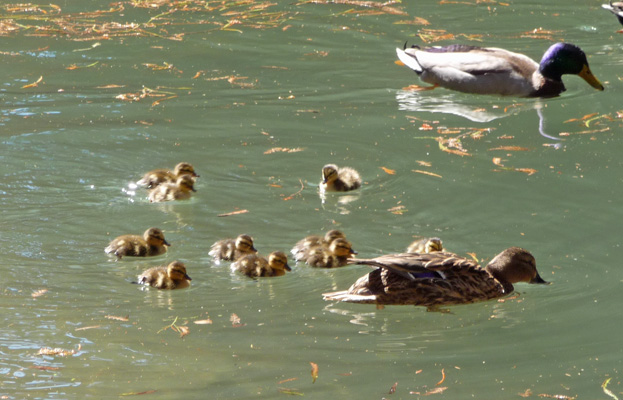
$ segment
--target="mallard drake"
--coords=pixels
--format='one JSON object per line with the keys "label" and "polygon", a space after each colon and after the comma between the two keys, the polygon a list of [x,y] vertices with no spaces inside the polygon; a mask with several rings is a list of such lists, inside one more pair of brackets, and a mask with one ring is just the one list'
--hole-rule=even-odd
{"label": "mallard drake", "polygon": [[352,256],[357,254],[357,252],[353,250],[350,242],[343,238],[337,238],[331,242],[329,246],[322,245],[311,249],[307,254],[303,261],[312,267],[321,268],[334,268],[341,267],[347,264],[347,260]]}
{"label": "mallard drake", "polygon": [[518,247],[512,247],[503,251],[495,257],[483,268],[474,261],[448,252],[436,252],[427,254],[407,253],[386,255],[371,259],[348,259],[347,264],[362,264],[378,268],[358,279],[348,290],[323,294],[324,299],[359,303],[417,305],[433,308],[443,305],[463,304],[495,298],[509,294],[514,290],[513,284],[518,282],[539,283],[546,283],[537,272],[535,258],[528,251]]}
{"label": "mallard drake", "polygon": [[610,1],[609,4],[603,4],[602,6],[603,8],[608,10],[614,14],[617,18],[619,22],[623,25],[623,2],[614,2]]}
{"label": "mallard drake", "polygon": [[236,239],[231,238],[219,240],[212,245],[209,254],[216,260],[235,261],[246,255],[257,253],[257,251],[254,246],[253,238],[246,234],[240,234]]}
{"label": "mallard drake", "polygon": [[159,185],[150,191],[149,196],[150,202],[160,202],[190,199],[192,192],[197,192],[194,188],[194,179],[189,175],[183,175],[174,183],[166,182]]}
{"label": "mallard drake", "polygon": [[162,230],[152,227],[145,231],[142,237],[137,235],[123,235],[113,239],[105,249],[106,254],[112,254],[120,258],[124,256],[136,256],[140,257],[161,255],[167,251],[167,247],[172,245],[165,240]]}
{"label": "mallard drake", "polygon": [[308,236],[302,239],[295,244],[291,251],[296,261],[300,261],[305,259],[311,250],[319,246],[328,246],[336,239],[341,238],[345,238],[344,233],[338,230],[333,229],[328,231],[324,236],[314,235]]}
{"label": "mallard drake", "polygon": [[426,238],[414,241],[408,247],[406,251],[408,253],[425,253],[440,252],[444,250],[442,242],[440,238],[435,237],[433,238]]}
{"label": "mallard drake", "polygon": [[334,164],[327,164],[322,169],[322,179],[320,183],[320,189],[323,191],[349,191],[354,190],[360,187],[362,182],[360,175],[355,169],[348,167],[339,168]]}
{"label": "mallard drake", "polygon": [[577,46],[567,43],[556,43],[547,50],[539,64],[525,55],[498,48],[488,48],[460,45],[453,45],[445,47],[421,48],[414,46],[412,48],[396,49],[399,60],[417,73],[424,82],[462,92],[477,94],[491,94],[526,97],[555,97],[566,89],[560,77],[565,74],[577,74],[593,87],[599,90],[604,90],[603,86],[590,70],[585,53]]}
{"label": "mallard drake", "polygon": [[189,175],[194,178],[200,177],[196,173],[193,166],[189,163],[185,162],[181,162],[176,165],[173,171],[165,169],[158,169],[147,172],[137,183],[137,185],[146,187],[152,189],[161,184],[167,182],[175,182],[180,177],[184,175]]}
{"label": "mallard drake", "polygon": [[187,274],[185,265],[179,261],[173,261],[167,266],[159,266],[150,268],[138,276],[138,284],[146,285],[160,289],[172,289],[187,288],[190,284],[191,279]]}
{"label": "mallard drake", "polygon": [[286,254],[280,251],[276,251],[271,253],[267,259],[256,254],[250,254],[243,257],[232,263],[231,267],[232,271],[239,272],[252,278],[261,277],[272,277],[285,275],[286,271],[291,271]]}

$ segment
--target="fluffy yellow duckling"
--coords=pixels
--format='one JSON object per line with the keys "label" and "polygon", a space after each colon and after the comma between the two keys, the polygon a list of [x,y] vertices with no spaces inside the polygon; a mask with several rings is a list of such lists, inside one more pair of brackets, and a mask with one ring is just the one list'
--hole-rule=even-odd
{"label": "fluffy yellow duckling", "polygon": [[184,175],[188,175],[194,178],[199,177],[199,175],[195,173],[194,167],[189,163],[185,162],[181,162],[176,165],[173,171],[165,169],[157,169],[146,173],[137,183],[137,185],[146,187],[152,189],[161,184],[167,182],[175,182],[180,177]]}
{"label": "fluffy yellow duckling", "polygon": [[347,264],[347,260],[358,252],[353,250],[350,242],[343,238],[337,238],[328,246],[320,246],[311,250],[304,261],[310,266],[318,268],[334,268],[341,267]]}
{"label": "fluffy yellow duckling", "polygon": [[452,45],[444,47],[422,48],[416,47],[401,49],[396,49],[399,60],[419,75],[422,81],[449,89],[472,94],[487,94],[526,97],[550,97],[557,96],[566,89],[561,78],[563,74],[576,74],[597,90],[604,90],[603,86],[590,70],[586,55],[579,47],[569,43],[556,43],[548,48],[539,64],[526,55],[499,48],[489,48],[460,45]]}
{"label": "fluffy yellow duckling", "polygon": [[354,190],[360,187],[362,182],[361,178],[358,172],[352,168],[346,167],[339,168],[333,164],[326,164],[322,170],[322,180],[320,183],[320,189],[323,191],[349,191]]}
{"label": "fluffy yellow duckling", "polygon": [[217,241],[211,247],[209,254],[216,260],[235,261],[246,255],[258,253],[256,249],[255,249],[252,237],[246,234],[242,234],[234,239],[230,238]]}
{"label": "fluffy yellow duckling", "polygon": [[267,259],[256,254],[250,254],[243,257],[232,263],[231,267],[232,271],[239,272],[252,278],[261,277],[272,277],[285,275],[286,271],[291,271],[286,254],[280,251],[272,252]]}
{"label": "fluffy yellow duckling", "polygon": [[149,196],[150,202],[160,202],[190,199],[192,192],[197,192],[194,188],[194,179],[189,175],[183,175],[174,183],[166,182],[159,185],[150,191]]}
{"label": "fluffy yellow duckling", "polygon": [[161,255],[167,251],[167,246],[172,246],[165,239],[163,232],[158,228],[151,227],[143,233],[143,237],[136,235],[123,235],[113,239],[104,251],[108,254],[112,254],[120,258],[124,256],[135,256],[140,257]]}
{"label": "fluffy yellow duckling", "polygon": [[516,247],[512,247],[503,251],[495,257],[483,268],[474,261],[451,253],[437,252],[427,254],[407,253],[386,255],[371,259],[356,259],[348,260],[348,264],[362,264],[377,268],[372,272],[358,279],[348,290],[323,294],[325,300],[332,300],[383,305],[390,304],[404,304],[426,306],[433,310],[437,307],[443,305],[464,304],[496,298],[509,294],[514,290],[513,284],[518,282],[537,283],[546,283],[537,272],[535,259],[531,253],[524,249]]}
{"label": "fluffy yellow duckling", "polygon": [[177,289],[189,287],[191,279],[187,274],[185,265],[179,261],[173,261],[167,266],[160,266],[150,268],[138,276],[138,283],[144,285],[150,286],[159,289]]}
{"label": "fluffy yellow duckling", "polygon": [[333,229],[335,230],[329,230],[324,236],[314,235],[308,236],[302,239],[295,244],[291,251],[296,261],[300,261],[306,259],[309,253],[315,248],[319,246],[328,246],[335,240],[339,238],[346,238],[343,232]]}
{"label": "fluffy yellow duckling", "polygon": [[442,242],[440,238],[435,237],[433,238],[426,238],[412,242],[408,247],[406,251],[408,253],[426,253],[439,252],[444,251]]}

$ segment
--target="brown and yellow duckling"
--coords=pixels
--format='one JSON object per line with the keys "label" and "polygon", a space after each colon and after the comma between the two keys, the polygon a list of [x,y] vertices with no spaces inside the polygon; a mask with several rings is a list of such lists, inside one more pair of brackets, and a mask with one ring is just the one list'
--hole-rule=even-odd
{"label": "brown and yellow duckling", "polygon": [[495,257],[483,268],[474,261],[451,253],[437,252],[427,254],[407,253],[386,255],[371,259],[358,259],[348,260],[348,264],[359,264],[378,268],[360,278],[347,290],[323,294],[324,300],[330,300],[385,305],[414,305],[425,306],[431,309],[444,305],[466,304],[500,297],[511,293],[514,289],[513,284],[518,282],[539,283],[546,283],[537,272],[535,259],[531,253],[519,247],[512,247],[503,251]]}
{"label": "brown and yellow duckling", "polygon": [[246,234],[240,234],[236,239],[231,238],[219,240],[212,245],[209,254],[211,256],[216,260],[235,261],[244,256],[257,253],[257,251],[254,246],[253,238]]}
{"label": "brown and yellow duckling", "polygon": [[444,251],[442,242],[440,238],[435,237],[433,238],[426,238],[414,241],[408,247],[406,251],[408,253],[426,253],[439,252]]}
{"label": "brown and yellow duckling", "polygon": [[343,238],[334,239],[329,246],[319,246],[311,250],[302,261],[313,267],[320,268],[335,268],[344,266],[351,257],[357,254],[357,252],[353,250],[350,242]]}
{"label": "brown and yellow duckling", "polygon": [[173,261],[167,266],[160,266],[150,268],[138,276],[138,284],[150,286],[159,289],[177,289],[189,287],[192,279],[188,276],[185,265],[179,261]]}
{"label": "brown and yellow duckling", "polygon": [[191,197],[192,192],[197,192],[194,188],[194,179],[189,175],[182,175],[175,183],[167,182],[160,184],[150,191],[149,196],[150,202],[161,202],[177,200],[185,200]]}
{"label": "brown and yellow duckling", "polygon": [[312,235],[306,237],[297,242],[291,250],[292,253],[296,261],[304,260],[312,250],[320,246],[328,246],[335,240],[339,238],[346,238],[342,231],[334,229],[328,231],[324,236]]}
{"label": "brown and yellow duckling", "polygon": [[166,252],[167,248],[171,244],[166,241],[162,230],[152,227],[145,231],[142,237],[137,235],[122,235],[112,240],[105,250],[106,253],[114,255],[120,258],[124,256],[135,256],[139,257],[154,256],[160,255]]}
{"label": "brown and yellow duckling", "polygon": [[137,183],[137,185],[147,187],[148,189],[152,189],[163,183],[170,182],[176,182],[178,178],[184,175],[188,175],[194,178],[200,177],[196,173],[193,166],[189,163],[185,162],[181,162],[176,165],[173,171],[165,169],[157,169],[146,173]]}
{"label": "brown and yellow duckling", "polygon": [[286,254],[280,251],[276,251],[271,253],[267,259],[256,254],[250,254],[243,257],[232,263],[231,267],[232,271],[238,272],[252,278],[263,277],[271,277],[282,276],[286,274],[286,271],[291,271]]}
{"label": "brown and yellow duckling", "polygon": [[320,183],[320,187],[321,191],[350,191],[361,187],[362,180],[359,174],[355,169],[348,167],[339,168],[334,164],[326,164],[322,170],[322,179]]}

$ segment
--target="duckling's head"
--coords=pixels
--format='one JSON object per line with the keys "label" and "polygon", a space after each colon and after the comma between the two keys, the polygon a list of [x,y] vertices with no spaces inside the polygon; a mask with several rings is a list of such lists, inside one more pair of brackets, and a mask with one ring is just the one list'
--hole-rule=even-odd
{"label": "duckling's head", "polygon": [[291,267],[288,264],[288,260],[286,254],[280,251],[275,251],[270,254],[268,259],[269,265],[272,269],[277,270],[282,270],[291,271]]}
{"label": "duckling's head", "polygon": [[338,238],[333,241],[329,247],[329,249],[335,256],[340,257],[350,257],[358,253],[352,249],[351,243],[347,240],[343,238]]}
{"label": "duckling's head", "polygon": [[189,163],[185,162],[181,162],[176,165],[174,170],[174,174],[177,176],[185,175],[189,175],[193,177],[199,177],[199,176],[195,171],[193,166]]}
{"label": "duckling's head", "polygon": [[593,75],[589,67],[586,55],[579,47],[569,43],[557,43],[549,47],[545,53],[540,63],[539,72],[545,77],[558,82],[562,81],[562,75],[567,74],[574,74],[579,76],[595,89],[604,90],[604,88],[600,81]]}
{"label": "duckling's head", "polygon": [[167,275],[174,281],[181,281],[186,280],[190,281],[192,280],[187,274],[186,267],[182,262],[178,261],[173,261],[168,265],[167,270]]}
{"label": "duckling's head", "polygon": [[165,239],[164,235],[161,229],[152,227],[145,231],[143,236],[146,242],[150,245],[161,246],[161,245],[172,246]]}
{"label": "duckling's head", "polygon": [[183,191],[188,192],[188,191],[197,192],[194,188],[194,179],[189,175],[182,175],[177,179],[176,183],[179,188]]}
{"label": "duckling's head", "polygon": [[242,234],[237,237],[235,242],[235,246],[237,250],[245,253],[256,253],[257,251],[254,246],[253,239],[252,237],[246,234]]}
{"label": "duckling's head", "polygon": [[532,254],[526,250],[518,247],[512,247],[503,251],[492,259],[485,268],[494,278],[503,283],[507,282],[511,284],[513,283],[522,282],[546,284],[547,282],[541,278],[536,268],[536,261]]}
{"label": "duckling's head", "polygon": [[325,243],[331,243],[335,240],[339,238],[345,238],[345,237],[344,233],[339,230],[332,229],[334,230],[330,230],[325,234],[324,239]]}
{"label": "duckling's head", "polygon": [[337,179],[338,177],[338,168],[336,165],[332,164],[328,164],[323,167],[322,172],[322,183],[328,183],[333,181]]}
{"label": "duckling's head", "polygon": [[436,237],[432,238],[428,238],[424,244],[424,249],[425,253],[429,253],[440,252],[444,250],[442,242],[440,238]]}

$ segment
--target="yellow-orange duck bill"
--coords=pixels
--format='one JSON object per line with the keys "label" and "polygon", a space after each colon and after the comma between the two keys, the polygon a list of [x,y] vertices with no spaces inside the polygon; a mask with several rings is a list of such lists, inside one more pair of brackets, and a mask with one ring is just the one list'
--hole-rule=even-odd
{"label": "yellow-orange duck bill", "polygon": [[595,77],[588,66],[589,65],[584,65],[581,71],[578,75],[594,88],[603,91],[604,87],[600,81]]}

